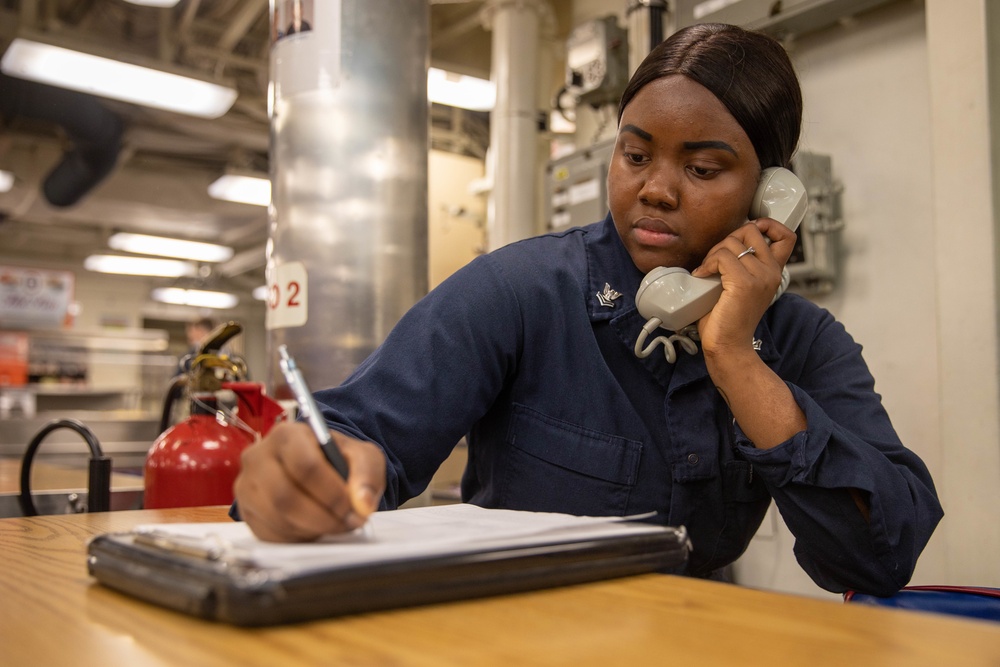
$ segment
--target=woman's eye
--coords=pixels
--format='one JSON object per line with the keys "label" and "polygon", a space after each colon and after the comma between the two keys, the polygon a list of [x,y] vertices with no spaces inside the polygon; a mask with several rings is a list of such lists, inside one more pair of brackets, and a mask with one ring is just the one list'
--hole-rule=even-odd
{"label": "woman's eye", "polygon": [[705,178],[713,176],[720,170],[711,168],[693,165],[689,167],[689,168],[692,173],[701,178]]}
{"label": "woman's eye", "polygon": [[649,160],[644,155],[636,153],[625,152],[624,155],[625,159],[632,164],[637,165],[641,165]]}

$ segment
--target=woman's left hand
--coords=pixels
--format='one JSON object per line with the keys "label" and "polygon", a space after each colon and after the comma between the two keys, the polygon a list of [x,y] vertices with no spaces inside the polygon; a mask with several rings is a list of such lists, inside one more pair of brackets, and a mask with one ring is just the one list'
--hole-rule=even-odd
{"label": "woman's left hand", "polygon": [[[698,322],[698,326],[702,347],[706,355],[751,346],[754,332],[763,314],[772,301],[781,281],[781,271],[791,254],[796,240],[796,234],[780,223],[770,218],[761,218],[742,225],[709,251],[702,264],[691,273],[695,277],[705,277],[716,274],[721,276],[723,291],[718,304]],[[754,253],[744,253],[752,247]],[[769,246],[765,237],[772,241]]]}
{"label": "woman's left hand", "polygon": [[[806,419],[787,386],[761,359],[753,347],[753,336],[760,320],[780,285],[782,268],[790,256],[795,244],[796,234],[773,219],[761,218],[741,226],[711,250],[702,264],[692,274],[699,277],[718,274],[722,277],[723,292],[717,305],[699,321],[698,326],[706,365],[713,382],[729,407],[744,433],[759,448],[769,448],[780,444],[807,427]],[[755,252],[738,256],[752,246]],[[771,240],[770,246],[765,241],[765,236]]]}

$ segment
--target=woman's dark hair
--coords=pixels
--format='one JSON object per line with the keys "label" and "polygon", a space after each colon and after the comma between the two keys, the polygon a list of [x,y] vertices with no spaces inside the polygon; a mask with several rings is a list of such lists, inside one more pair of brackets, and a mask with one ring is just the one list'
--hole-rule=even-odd
{"label": "woman's dark hair", "polygon": [[762,169],[773,166],[788,166],[797,144],[801,127],[802,99],[798,80],[787,54],[782,46],[772,38],[731,25],[710,23],[692,25],[677,32],[654,48],[636,70],[623,93],[618,112],[619,123],[625,108],[639,90],[652,81],[674,74],[683,75],[705,87],[721,101],[747,134],[755,150]]}

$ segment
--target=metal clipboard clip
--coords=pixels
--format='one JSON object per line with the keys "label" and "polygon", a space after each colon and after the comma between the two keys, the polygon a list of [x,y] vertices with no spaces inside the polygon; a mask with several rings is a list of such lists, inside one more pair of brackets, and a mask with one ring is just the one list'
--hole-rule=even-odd
{"label": "metal clipboard clip", "polygon": [[132,534],[134,543],[162,551],[208,561],[237,565],[245,565],[250,564],[250,559],[242,556],[230,543],[216,536],[197,537],[187,536],[159,530],[137,531]]}

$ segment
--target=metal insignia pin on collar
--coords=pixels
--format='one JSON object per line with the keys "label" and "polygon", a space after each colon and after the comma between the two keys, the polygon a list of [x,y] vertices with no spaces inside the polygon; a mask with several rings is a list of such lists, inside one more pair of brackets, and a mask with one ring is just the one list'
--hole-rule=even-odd
{"label": "metal insignia pin on collar", "polygon": [[607,283],[605,283],[603,290],[597,293],[596,295],[601,305],[605,307],[611,308],[615,307],[614,301],[621,297],[621,293],[615,290]]}

